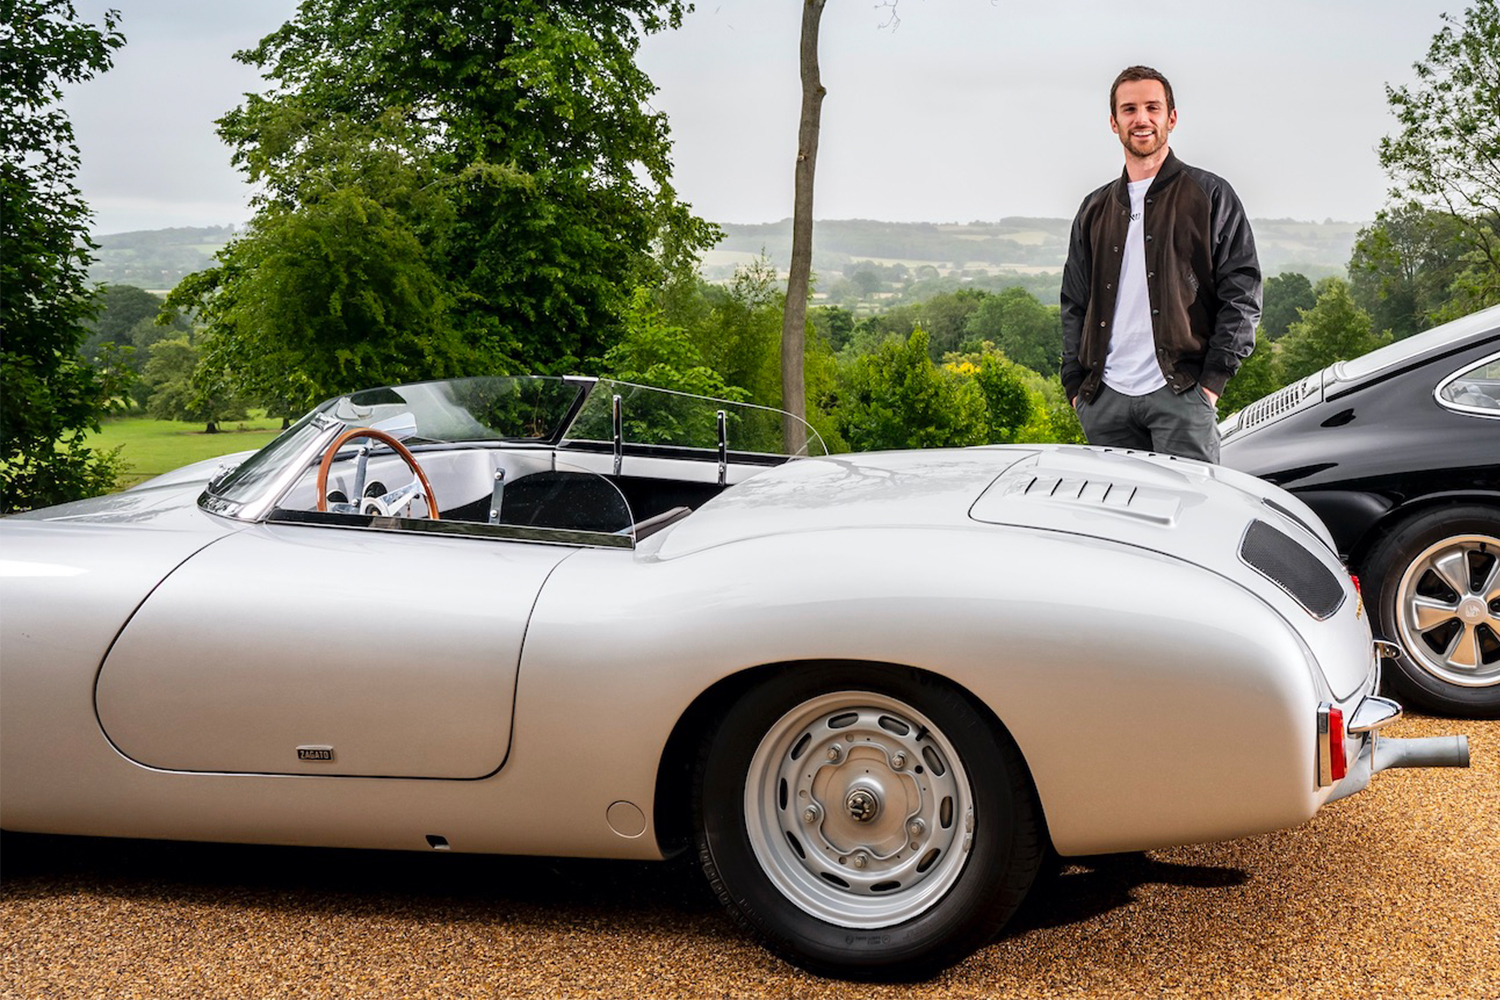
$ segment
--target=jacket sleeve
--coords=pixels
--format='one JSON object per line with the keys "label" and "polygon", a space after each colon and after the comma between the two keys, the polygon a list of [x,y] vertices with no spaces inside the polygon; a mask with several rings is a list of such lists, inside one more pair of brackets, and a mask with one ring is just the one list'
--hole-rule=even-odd
{"label": "jacket sleeve", "polygon": [[1061,286],[1060,302],[1062,331],[1062,348],[1060,378],[1067,397],[1070,401],[1076,396],[1087,374],[1079,359],[1084,321],[1086,317],[1092,270],[1092,249],[1086,236],[1084,218],[1089,198],[1080,207],[1071,228],[1068,251]]}
{"label": "jacket sleeve", "polygon": [[1225,386],[1254,348],[1256,327],[1260,319],[1262,300],[1262,277],[1250,224],[1236,193],[1221,179],[1215,189],[1212,225],[1216,299],[1218,306],[1200,381],[1203,387],[1217,394],[1223,392]]}

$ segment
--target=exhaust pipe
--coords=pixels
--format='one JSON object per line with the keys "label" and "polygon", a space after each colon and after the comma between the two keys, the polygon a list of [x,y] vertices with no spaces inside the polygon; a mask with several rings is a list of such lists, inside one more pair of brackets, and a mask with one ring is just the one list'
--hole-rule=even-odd
{"label": "exhaust pipe", "polygon": [[1419,738],[1378,737],[1373,743],[1372,773],[1395,768],[1434,767],[1470,767],[1470,757],[1467,735]]}

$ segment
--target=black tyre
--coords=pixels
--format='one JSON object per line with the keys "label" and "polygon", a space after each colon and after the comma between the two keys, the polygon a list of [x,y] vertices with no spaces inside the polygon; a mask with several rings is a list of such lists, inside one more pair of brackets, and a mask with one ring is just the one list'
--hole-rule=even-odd
{"label": "black tyre", "polygon": [[1385,672],[1394,691],[1411,703],[1438,713],[1478,718],[1500,718],[1500,509],[1477,504],[1432,509],[1398,525],[1373,548],[1361,576],[1367,590],[1375,591],[1375,614],[1381,634],[1398,642],[1406,652]]}
{"label": "black tyre", "polygon": [[786,670],[742,697],[709,741],[699,764],[695,794],[695,826],[699,859],[715,892],[739,922],[777,954],[813,972],[851,978],[912,978],[928,975],[960,959],[993,937],[1023,901],[1043,855],[1045,841],[1030,777],[1015,745],[966,695],[933,676],[913,670],[837,664]]}

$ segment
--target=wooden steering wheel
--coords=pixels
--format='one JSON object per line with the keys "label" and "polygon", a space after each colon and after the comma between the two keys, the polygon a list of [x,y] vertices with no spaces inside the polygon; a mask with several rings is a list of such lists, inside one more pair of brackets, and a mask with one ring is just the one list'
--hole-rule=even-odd
{"label": "wooden steering wheel", "polygon": [[[438,506],[429,481],[412,453],[395,437],[383,431],[368,427],[348,429],[339,435],[327,448],[319,466],[316,486],[317,509],[324,512],[328,510],[327,490],[329,472],[336,453],[348,442],[361,438],[369,438],[387,445],[400,457],[413,473],[416,481],[420,486],[427,509],[427,516],[433,520],[439,520]],[[407,491],[409,487],[403,488],[377,500],[383,501]],[[362,490],[364,483],[359,483],[356,491]],[[353,502],[360,503],[360,498],[353,498]]]}

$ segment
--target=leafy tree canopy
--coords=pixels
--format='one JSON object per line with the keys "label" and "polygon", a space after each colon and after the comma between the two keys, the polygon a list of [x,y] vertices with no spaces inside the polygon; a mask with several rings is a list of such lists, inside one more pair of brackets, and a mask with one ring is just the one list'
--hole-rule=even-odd
{"label": "leafy tree canopy", "polygon": [[362,382],[446,374],[454,365],[474,370],[569,370],[604,354],[620,336],[631,290],[687,268],[717,231],[692,215],[671,187],[666,117],[648,107],[655,86],[633,61],[643,35],[680,24],[684,0],[513,0],[453,5],[427,0],[303,0],[295,18],[236,58],[260,69],[272,86],[220,119],[220,134],[235,148],[234,161],[262,190],[250,233],[221,252],[219,267],[191,282],[183,297],[201,306],[212,334],[207,364],[253,383],[256,370],[301,368],[313,396],[344,390]]}
{"label": "leafy tree canopy", "polygon": [[1380,160],[1394,182],[1392,194],[1397,203],[1415,202],[1452,216],[1470,250],[1469,265],[1454,289],[1461,301],[1456,311],[1460,313],[1500,301],[1500,57],[1500,8],[1495,0],[1477,0],[1459,17],[1443,13],[1444,27],[1434,36],[1425,60],[1414,65],[1418,79],[1411,87],[1387,88],[1387,99],[1400,124],[1399,132],[1380,141]]}
{"label": "leafy tree canopy", "polygon": [[77,352],[98,306],[86,287],[86,270],[92,246],[88,238],[89,211],[74,183],[80,158],[70,121],[60,106],[63,84],[85,81],[110,67],[112,51],[124,43],[113,11],[106,13],[102,28],[80,22],[70,0],[0,0],[0,65],[4,70],[5,96],[0,105],[0,331],[0,510],[9,511],[60,502],[104,491],[113,484],[116,463],[84,446],[85,431],[95,426],[116,386],[80,361]]}
{"label": "leafy tree canopy", "polygon": [[1286,272],[1267,279],[1263,286],[1263,308],[1261,326],[1267,337],[1274,340],[1284,335],[1292,323],[1299,321],[1302,310],[1311,308],[1317,300],[1311,282],[1302,273]]}
{"label": "leafy tree canopy", "polygon": [[969,340],[991,341],[1011,360],[1041,374],[1053,374],[1059,370],[1062,346],[1062,332],[1059,306],[1045,306],[1024,288],[1014,287],[985,298],[968,320],[965,329]]}
{"label": "leafy tree canopy", "polygon": [[1371,314],[1377,329],[1390,329],[1395,339],[1402,339],[1438,323],[1468,313],[1471,305],[1460,291],[1455,301],[1455,287],[1469,267],[1462,224],[1449,213],[1428,210],[1414,202],[1400,207],[1379,212],[1373,225],[1361,229],[1353,247],[1348,268],[1352,295],[1359,306]]}
{"label": "leafy tree canopy", "polygon": [[929,357],[927,333],[919,326],[905,340],[893,337],[881,343],[873,353],[858,358],[847,370],[835,414],[841,436],[857,451],[908,448],[965,446],[986,443],[990,428],[985,399],[975,380],[934,365]]}
{"label": "leafy tree canopy", "polygon": [[1318,284],[1318,300],[1277,344],[1282,371],[1283,384],[1289,384],[1341,360],[1353,359],[1391,342],[1390,333],[1375,333],[1370,316],[1354,302],[1347,283],[1338,279],[1326,279]]}

